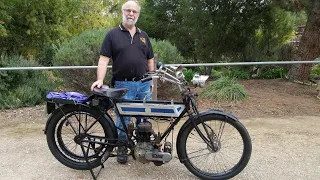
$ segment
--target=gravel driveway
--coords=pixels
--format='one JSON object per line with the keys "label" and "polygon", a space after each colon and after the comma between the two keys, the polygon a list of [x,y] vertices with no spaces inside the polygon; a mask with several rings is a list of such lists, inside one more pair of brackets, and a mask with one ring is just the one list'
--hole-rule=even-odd
{"label": "gravel driveway", "polygon": [[[253,145],[253,153],[248,165],[238,176],[232,179],[268,180],[273,179],[312,179],[316,180],[320,179],[320,118],[315,116],[303,116],[299,117],[265,118],[244,119],[240,119],[247,128],[251,136]],[[4,180],[55,179],[92,179],[89,171],[78,171],[65,167],[54,158],[47,147],[45,136],[42,131],[44,127],[46,117],[43,110],[45,106],[39,106],[31,108],[20,108],[22,109],[0,111],[0,138],[1,142],[0,147],[0,179]],[[181,164],[175,155],[173,160],[167,164],[159,167],[152,164],[142,164],[131,159],[127,165],[120,165],[116,163],[115,158],[110,158],[105,164],[105,168],[100,174],[99,179],[198,179]]]}

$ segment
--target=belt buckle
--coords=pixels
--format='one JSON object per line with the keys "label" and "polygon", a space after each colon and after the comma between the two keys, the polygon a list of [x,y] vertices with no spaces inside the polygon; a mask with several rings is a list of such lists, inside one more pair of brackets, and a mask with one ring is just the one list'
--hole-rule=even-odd
{"label": "belt buckle", "polygon": [[137,81],[135,79],[138,77],[134,77],[133,76],[132,81]]}

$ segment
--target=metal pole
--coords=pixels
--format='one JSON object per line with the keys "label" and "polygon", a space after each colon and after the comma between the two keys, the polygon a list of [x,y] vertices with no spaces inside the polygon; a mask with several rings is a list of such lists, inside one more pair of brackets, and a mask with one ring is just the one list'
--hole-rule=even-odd
{"label": "metal pole", "polygon": [[[152,80],[152,100],[157,100],[157,79],[155,78],[153,79]],[[156,65],[158,61],[159,57],[158,53],[157,55],[156,53],[154,56],[154,66],[156,69]]]}
{"label": "metal pole", "polygon": [[[209,66],[229,66],[248,65],[268,65],[291,64],[320,64],[320,61],[271,61],[267,62],[242,62],[222,63],[212,63],[192,64],[167,64],[167,66],[178,66],[180,65],[184,67],[190,67]],[[93,69],[98,67],[96,66],[53,66],[49,67],[6,67],[0,68],[0,71],[17,70],[47,70],[66,69]],[[108,68],[111,68],[113,66],[108,66]]]}
{"label": "metal pole", "polygon": [[193,64],[169,64],[167,65],[174,66],[178,66],[180,65],[184,67],[189,67],[206,66],[230,66],[247,65],[271,65],[288,64],[316,64],[320,63],[320,61],[268,61],[264,62],[239,62],[221,63],[211,63]]}

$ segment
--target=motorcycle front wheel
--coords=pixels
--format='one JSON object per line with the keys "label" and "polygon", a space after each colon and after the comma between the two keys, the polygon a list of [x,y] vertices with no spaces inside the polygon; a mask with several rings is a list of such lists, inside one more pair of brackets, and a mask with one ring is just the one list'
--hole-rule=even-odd
{"label": "motorcycle front wheel", "polygon": [[[221,179],[228,179],[233,177],[242,171],[246,166],[251,156],[252,146],[250,137],[245,127],[240,122],[221,115],[211,114],[200,117],[204,123],[204,125],[201,122],[199,118],[195,120],[197,126],[205,137],[212,142],[212,145],[206,144],[194,127],[193,123],[191,123],[183,130],[178,148],[180,159],[190,172],[202,179],[212,180]],[[208,134],[205,130],[204,126],[207,128]]]}

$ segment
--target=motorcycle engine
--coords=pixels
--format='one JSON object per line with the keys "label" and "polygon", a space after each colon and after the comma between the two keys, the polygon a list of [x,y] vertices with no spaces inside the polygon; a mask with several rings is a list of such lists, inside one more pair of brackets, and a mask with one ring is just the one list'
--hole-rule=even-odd
{"label": "motorcycle engine", "polygon": [[137,144],[134,149],[134,154],[137,160],[143,163],[146,163],[151,162],[145,158],[146,153],[148,152],[152,152],[154,148],[151,142],[150,141],[150,136],[151,136],[153,131],[152,126],[152,124],[148,121],[142,121],[144,122],[140,122],[137,126],[136,132],[137,140]]}
{"label": "motorcycle engine", "polygon": [[146,163],[151,162],[145,158],[146,153],[148,152],[152,152],[154,148],[152,144],[149,142],[138,142],[135,148],[134,149],[134,154],[137,160],[142,163]]}
{"label": "motorcycle engine", "polygon": [[[153,141],[152,143],[151,138],[152,134],[154,137],[152,138],[156,139],[157,134],[153,131],[152,126],[152,124],[148,121],[143,121],[137,125],[136,134],[137,139],[137,143],[135,147],[134,148],[134,155],[138,161],[142,162],[143,163],[154,162],[157,166],[161,165],[166,162],[168,162],[172,159],[171,150],[171,144],[165,143],[165,152],[161,151],[160,152],[158,148],[154,148],[157,146],[154,146],[155,142]],[[170,146],[170,151],[166,149]]]}

